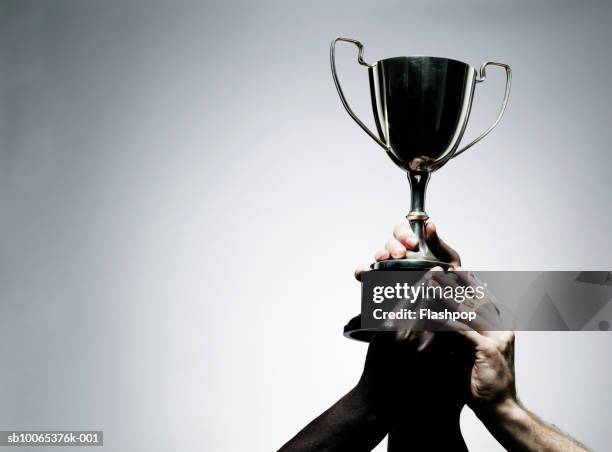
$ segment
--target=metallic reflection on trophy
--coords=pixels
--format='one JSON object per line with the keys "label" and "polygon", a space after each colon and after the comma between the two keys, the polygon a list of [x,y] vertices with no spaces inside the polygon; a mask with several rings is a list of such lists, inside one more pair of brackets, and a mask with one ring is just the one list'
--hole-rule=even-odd
{"label": "metallic reflection on trophy", "polygon": [[[480,141],[496,127],[505,111],[511,87],[511,70],[508,65],[494,62],[485,62],[478,71],[468,64],[452,59],[423,56],[399,57],[384,59],[369,65],[363,58],[363,46],[359,41],[340,37],[331,42],[330,56],[333,79],[343,105],[350,116],[375,142],[383,148],[394,163],[407,172],[411,188],[411,208],[407,217],[414,232],[419,240],[419,251],[404,259],[393,259],[373,264],[372,269],[405,269],[426,270],[437,266],[448,267],[448,263],[438,260],[429,250],[425,240],[424,227],[428,217],[425,211],[425,192],[431,173],[436,170]],[[371,131],[353,112],[344,95],[337,75],[335,61],[335,47],[338,42],[348,42],[358,47],[358,63],[368,68],[370,89],[375,122],[378,134]],[[501,107],[493,124],[467,145],[459,148],[469,117],[476,84],[485,81],[488,66],[497,66],[506,70],[506,87]],[[360,338],[348,333],[350,337]]]}

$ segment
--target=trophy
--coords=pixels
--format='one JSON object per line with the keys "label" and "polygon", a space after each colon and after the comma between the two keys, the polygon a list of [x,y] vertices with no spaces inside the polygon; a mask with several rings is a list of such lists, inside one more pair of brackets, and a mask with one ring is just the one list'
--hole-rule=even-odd
{"label": "trophy", "polygon": [[[490,61],[482,64],[479,71],[464,62],[440,57],[416,56],[387,58],[368,65],[363,59],[363,44],[353,39],[339,37],[331,42],[330,55],[332,76],[342,103],[348,114],[376,143],[384,149],[391,160],[407,173],[411,189],[411,206],[407,218],[412,229],[419,241],[419,250],[402,259],[392,259],[372,264],[371,268],[375,270],[427,270],[437,266],[448,268],[450,263],[441,261],[430,251],[425,240],[424,227],[429,217],[425,211],[425,192],[432,172],[436,170],[480,141],[496,127],[504,113],[509,97],[511,82],[511,70],[509,65]],[[337,75],[335,61],[335,47],[338,42],[347,42],[355,45],[358,50],[357,63],[368,68],[371,100],[378,135],[371,131],[353,112],[344,95]],[[486,81],[486,69],[490,66],[498,66],[505,69],[506,85],[501,107],[494,122],[474,140],[459,149],[459,145],[468,122],[476,84]],[[345,328],[345,335],[357,339],[368,340],[369,333],[361,329],[359,316],[352,319]]]}

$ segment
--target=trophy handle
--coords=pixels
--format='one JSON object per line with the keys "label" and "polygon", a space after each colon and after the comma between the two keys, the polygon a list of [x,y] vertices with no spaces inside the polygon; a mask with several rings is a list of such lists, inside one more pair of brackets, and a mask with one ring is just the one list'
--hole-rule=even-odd
{"label": "trophy handle", "polygon": [[511,85],[511,70],[510,66],[506,64],[488,61],[484,63],[480,68],[480,76],[476,78],[476,83],[484,82],[486,79],[486,66],[498,66],[504,68],[506,73],[506,85],[505,92],[501,107],[495,120],[492,125],[488,128],[478,137],[466,146],[455,152],[453,158],[459,155],[480,141],[492,131],[497,125],[501,119],[505,111],[508,101]]}
{"label": "trophy handle", "polygon": [[363,44],[356,40],[342,37],[338,37],[332,41],[330,49],[330,58],[332,75],[338,94],[345,109],[351,118],[377,143],[390,154],[391,150],[390,147],[385,143],[364,124],[351,109],[345,97],[338,78],[335,63],[335,46],[337,42],[341,41],[355,44],[358,49],[358,64],[369,68],[373,66],[364,61],[363,56]]}

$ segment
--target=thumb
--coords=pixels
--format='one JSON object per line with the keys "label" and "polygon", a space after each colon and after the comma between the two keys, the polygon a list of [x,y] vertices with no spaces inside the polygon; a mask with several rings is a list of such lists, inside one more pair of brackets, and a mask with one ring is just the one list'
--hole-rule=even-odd
{"label": "thumb", "polygon": [[454,266],[460,266],[461,262],[459,254],[439,237],[436,226],[432,223],[427,223],[425,226],[425,237],[427,244],[435,256],[440,260],[448,262]]}

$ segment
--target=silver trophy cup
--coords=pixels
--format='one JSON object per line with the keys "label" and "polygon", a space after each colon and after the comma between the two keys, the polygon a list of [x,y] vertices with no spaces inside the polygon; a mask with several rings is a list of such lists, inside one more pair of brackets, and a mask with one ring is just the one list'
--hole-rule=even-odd
{"label": "silver trophy cup", "polygon": [[[363,58],[363,46],[359,41],[340,37],[332,41],[330,52],[332,76],[342,103],[351,118],[384,150],[394,163],[407,172],[411,188],[411,208],[407,218],[419,242],[419,250],[402,259],[392,259],[372,264],[374,270],[400,270],[404,269],[427,270],[437,266],[448,268],[450,264],[441,260],[430,251],[425,240],[425,223],[429,218],[425,211],[425,192],[431,173],[479,142],[497,126],[507,106],[511,83],[511,70],[508,65],[494,62],[485,62],[478,71],[468,64],[452,59],[423,56],[399,57],[384,59],[369,65]],[[335,47],[338,42],[348,42],[358,47],[358,63],[368,68],[371,99],[377,133],[370,130],[354,113],[347,102],[337,76],[335,60]],[[500,110],[493,124],[470,143],[460,148],[460,144],[468,122],[476,84],[486,81],[486,69],[490,66],[498,66],[506,70],[506,87]],[[357,315],[344,328],[345,336],[369,342],[374,332],[361,328],[361,318]]]}

